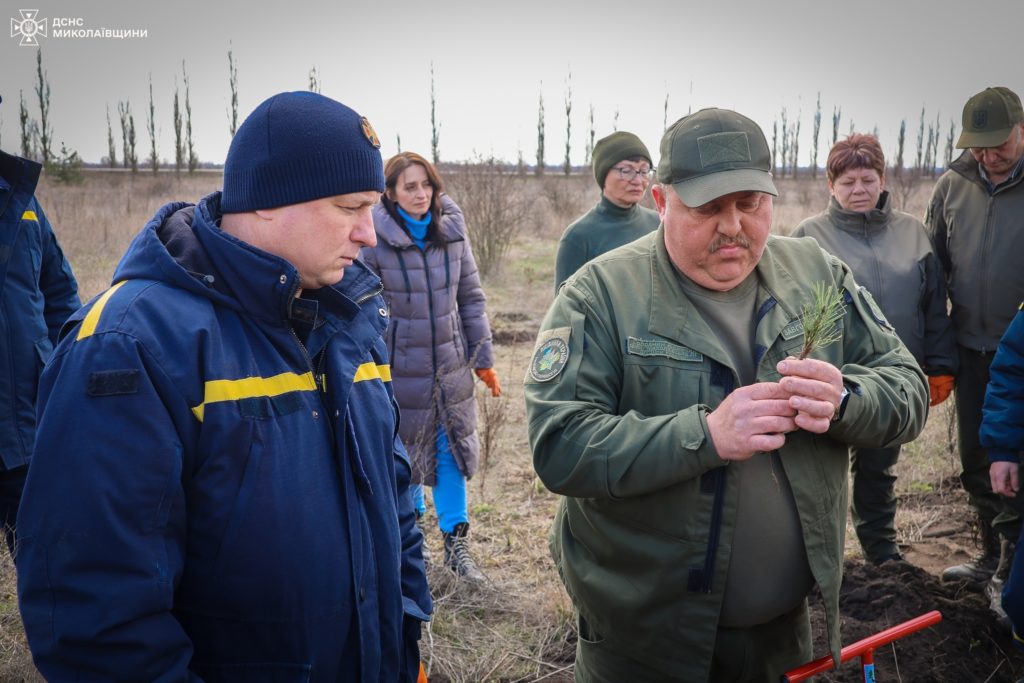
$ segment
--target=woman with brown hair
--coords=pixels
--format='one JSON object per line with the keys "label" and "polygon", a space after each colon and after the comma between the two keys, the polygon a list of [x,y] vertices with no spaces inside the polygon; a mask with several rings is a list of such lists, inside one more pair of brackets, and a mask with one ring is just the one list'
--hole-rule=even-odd
{"label": "woman with brown hair", "polygon": [[444,192],[444,185],[434,166],[419,154],[403,151],[385,163],[386,192],[372,212],[378,240],[376,247],[363,249],[362,258],[381,276],[392,319],[385,336],[391,357],[391,376],[401,412],[399,433],[412,458],[415,503],[419,517],[426,511],[422,485],[431,485],[438,522],[444,538],[445,565],[460,577],[477,582],[485,579],[468,550],[468,514],[466,482],[476,471],[479,458],[473,371],[490,389],[494,397],[502,391],[493,364],[491,335],[483,292],[461,209]]}
{"label": "woman with brown hair", "polygon": [[[932,407],[944,401],[952,390],[958,361],[953,328],[946,309],[946,291],[942,269],[923,224],[913,216],[893,209],[890,195],[885,189],[885,157],[876,136],[856,134],[836,143],[829,154],[826,169],[830,199],[827,211],[803,221],[791,235],[815,237],[820,246],[849,265],[858,283],[867,288],[877,302],[879,322],[893,328],[929,377]],[[866,559],[875,564],[902,558],[896,543],[894,477],[891,471],[899,456],[900,447],[886,448],[851,447],[852,494],[855,529]]]}

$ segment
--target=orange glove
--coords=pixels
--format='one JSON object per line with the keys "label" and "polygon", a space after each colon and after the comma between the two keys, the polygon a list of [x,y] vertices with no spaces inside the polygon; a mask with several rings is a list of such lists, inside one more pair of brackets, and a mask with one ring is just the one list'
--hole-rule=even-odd
{"label": "orange glove", "polygon": [[953,389],[955,384],[955,378],[951,375],[928,376],[930,392],[930,406],[935,406],[945,401]]}
{"label": "orange glove", "polygon": [[422,662],[420,662],[419,672],[417,679],[417,683],[428,683],[428,679]]}
{"label": "orange glove", "polygon": [[493,397],[499,397],[501,394],[501,387],[497,373],[493,368],[479,368],[474,370],[476,374],[490,389]]}

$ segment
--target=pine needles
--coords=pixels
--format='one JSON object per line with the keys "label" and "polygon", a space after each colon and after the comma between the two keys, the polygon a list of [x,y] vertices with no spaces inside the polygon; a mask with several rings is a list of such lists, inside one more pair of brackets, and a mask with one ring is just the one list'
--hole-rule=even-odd
{"label": "pine needles", "polygon": [[823,282],[815,282],[812,289],[811,300],[804,304],[801,315],[804,328],[804,344],[798,357],[800,359],[806,358],[815,350],[829,345],[841,339],[841,334],[836,323],[846,314],[841,288],[827,285]]}

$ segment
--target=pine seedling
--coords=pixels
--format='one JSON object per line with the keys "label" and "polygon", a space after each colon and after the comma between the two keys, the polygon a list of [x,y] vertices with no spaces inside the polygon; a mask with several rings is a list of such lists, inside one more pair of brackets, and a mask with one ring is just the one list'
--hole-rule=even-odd
{"label": "pine seedling", "polygon": [[804,328],[804,344],[798,357],[800,359],[806,358],[814,351],[840,340],[842,336],[837,325],[845,313],[842,291],[839,287],[827,285],[823,282],[814,282],[810,300],[804,304],[801,315]]}

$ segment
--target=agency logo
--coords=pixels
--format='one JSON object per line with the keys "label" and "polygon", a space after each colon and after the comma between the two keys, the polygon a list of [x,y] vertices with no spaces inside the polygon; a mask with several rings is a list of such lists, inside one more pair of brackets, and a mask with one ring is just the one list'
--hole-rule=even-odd
{"label": "agency logo", "polygon": [[47,37],[47,19],[38,19],[39,10],[35,9],[20,9],[19,13],[22,17],[19,19],[11,18],[11,31],[10,35],[12,38],[20,36],[21,38],[19,46],[39,46],[38,36]]}

